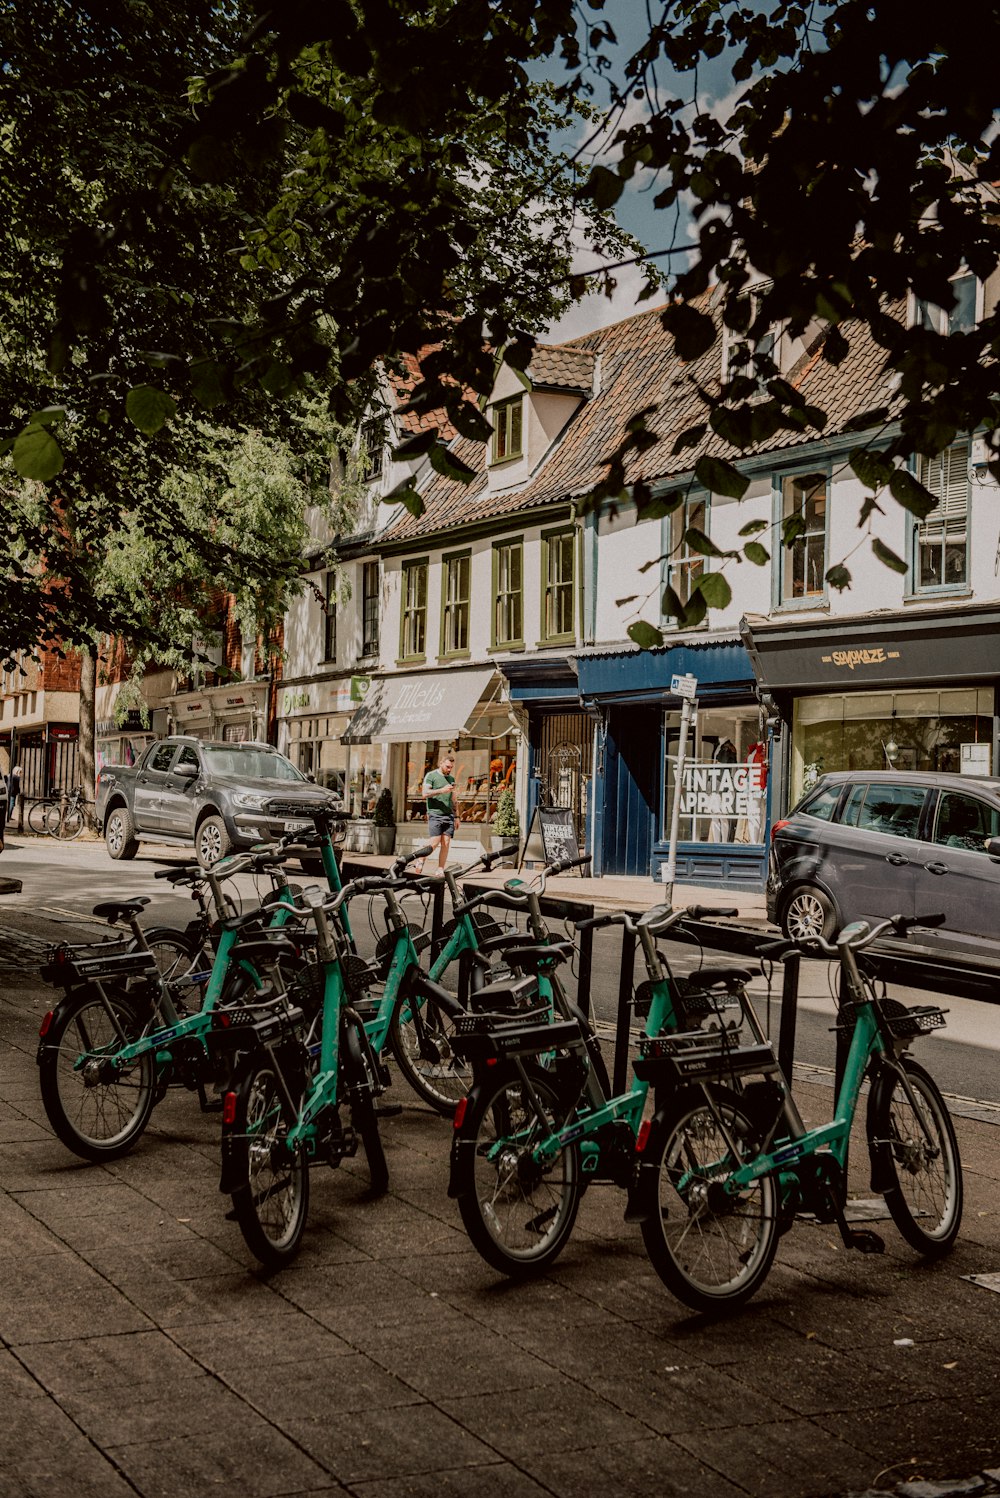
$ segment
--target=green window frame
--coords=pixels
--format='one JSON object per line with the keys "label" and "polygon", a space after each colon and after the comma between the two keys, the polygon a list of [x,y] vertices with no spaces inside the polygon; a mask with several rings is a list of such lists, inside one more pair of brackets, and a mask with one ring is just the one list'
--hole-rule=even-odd
{"label": "green window frame", "polygon": [[494,601],[492,627],[492,648],[520,648],[524,645],[523,570],[523,537],[494,543],[492,575]]}
{"label": "green window frame", "polygon": [[578,571],[577,560],[578,541],[575,526],[543,533],[541,551],[541,601],[542,605],[541,636],[545,643],[562,643],[575,641],[576,632],[576,598]]}
{"label": "green window frame", "polygon": [[423,659],[426,654],[428,576],[428,558],[405,561],[402,567],[401,592],[400,661]]}
{"label": "green window frame", "polygon": [[337,577],[335,569],[329,569],[325,576],[324,627],[324,648],[323,661],[328,662],[335,662],[337,657]]}
{"label": "green window frame", "polygon": [[441,656],[468,656],[470,645],[471,551],[442,556],[441,641]]}
{"label": "green window frame", "polygon": [[824,468],[815,471],[786,473],[777,479],[779,527],[790,522],[795,522],[796,533],[792,542],[781,546],[779,605],[807,605],[826,597],[827,535],[829,512],[829,474]]}
{"label": "green window frame", "polygon": [[521,457],[523,449],[523,396],[518,396],[499,403],[493,409],[493,432],[491,458],[492,463],[500,463]]}

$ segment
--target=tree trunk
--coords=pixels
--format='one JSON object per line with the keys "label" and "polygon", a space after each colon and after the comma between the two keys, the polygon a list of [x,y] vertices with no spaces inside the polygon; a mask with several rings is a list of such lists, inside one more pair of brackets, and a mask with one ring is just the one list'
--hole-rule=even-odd
{"label": "tree trunk", "polygon": [[87,801],[92,803],[94,799],[96,776],[95,752],[96,655],[91,649],[81,651],[78,759],[79,778]]}

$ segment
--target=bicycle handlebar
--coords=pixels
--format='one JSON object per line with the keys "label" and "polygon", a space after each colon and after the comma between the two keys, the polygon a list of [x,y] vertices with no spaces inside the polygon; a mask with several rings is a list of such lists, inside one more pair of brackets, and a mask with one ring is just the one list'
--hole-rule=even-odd
{"label": "bicycle handlebar", "polygon": [[555,876],[570,869],[592,863],[592,855],[587,854],[576,858],[560,860],[545,867],[544,873],[549,876]]}
{"label": "bicycle handlebar", "polygon": [[946,916],[942,913],[911,917],[898,913],[870,925],[863,921],[848,923],[832,942],[818,935],[806,938],[782,938],[762,943],[758,949],[758,956],[780,957],[793,950],[816,950],[827,956],[840,958],[840,949],[845,946],[853,951],[863,950],[891,927],[901,938],[917,927],[938,927],[945,924]]}

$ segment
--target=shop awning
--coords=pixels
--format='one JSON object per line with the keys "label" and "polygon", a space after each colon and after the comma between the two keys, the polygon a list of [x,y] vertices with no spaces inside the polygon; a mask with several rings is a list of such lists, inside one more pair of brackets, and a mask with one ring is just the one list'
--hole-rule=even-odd
{"label": "shop awning", "polygon": [[343,743],[356,744],[452,739],[467,731],[474,731],[478,705],[486,694],[493,695],[499,689],[499,676],[492,667],[480,670],[443,672],[374,679],[364,700],[355,713],[342,737]]}
{"label": "shop awning", "polygon": [[699,693],[746,691],[753,685],[753,672],[748,654],[741,641],[690,642],[645,650],[594,651],[574,657],[580,698],[586,701],[664,701],[670,696],[671,680],[674,675],[693,675],[699,680]]}

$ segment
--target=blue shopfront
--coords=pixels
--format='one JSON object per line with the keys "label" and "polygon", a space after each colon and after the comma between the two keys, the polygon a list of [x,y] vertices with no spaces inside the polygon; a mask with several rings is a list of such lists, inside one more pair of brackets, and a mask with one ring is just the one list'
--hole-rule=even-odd
{"label": "blue shopfront", "polygon": [[653,650],[594,651],[572,657],[579,707],[595,724],[591,801],[590,843],[595,873],[659,878],[666,860],[682,700],[670,690],[672,677],[692,674],[698,681],[697,704],[682,780],[677,882],[760,889],[765,881],[770,745],[764,730],[749,654],[739,641],[725,640],[680,644]]}

